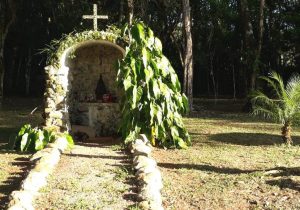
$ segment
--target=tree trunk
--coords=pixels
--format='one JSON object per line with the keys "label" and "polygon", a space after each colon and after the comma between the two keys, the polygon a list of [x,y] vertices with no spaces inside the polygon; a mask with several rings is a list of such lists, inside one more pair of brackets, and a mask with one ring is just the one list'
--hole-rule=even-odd
{"label": "tree trunk", "polygon": [[256,78],[259,71],[259,62],[261,53],[263,36],[264,24],[264,14],[265,0],[260,0],[259,20],[259,26],[258,37],[258,41],[256,53],[254,62],[253,67],[253,69],[251,77],[251,90],[254,90],[256,87]]}
{"label": "tree trunk", "polygon": [[235,72],[235,68],[233,63],[232,66],[232,72],[233,86],[233,99],[236,100],[236,87]]}
{"label": "tree trunk", "polygon": [[123,20],[124,12],[124,0],[120,0],[119,15],[119,25],[121,25]]}
{"label": "tree trunk", "polygon": [[190,5],[189,0],[182,0],[183,14],[183,20],[185,39],[185,43],[184,64],[184,90],[189,100],[190,111],[191,109],[192,111],[193,101],[193,59],[192,44],[191,23]]}
{"label": "tree trunk", "polygon": [[25,80],[25,87],[26,95],[29,95],[30,91],[30,87],[31,73],[31,61],[32,57],[31,53],[31,49],[29,47],[28,54],[26,65]]}
{"label": "tree trunk", "polygon": [[248,79],[250,79],[249,84],[250,85],[246,84],[247,88],[247,90],[246,94],[248,94],[249,90],[248,88],[253,89],[251,88],[255,86],[255,79],[254,79],[256,76],[253,71],[252,66],[253,57],[251,60],[251,52],[253,49],[254,36],[253,33],[253,27],[250,18],[248,3],[248,0],[240,0],[240,12],[241,24],[243,41],[242,52],[242,57],[243,63],[242,65],[244,69],[244,72],[249,76]]}
{"label": "tree trunk", "polygon": [[[3,97],[3,87],[5,70],[4,61],[4,46],[7,35],[9,31],[10,26],[12,25],[15,20],[16,16],[16,12],[15,3],[13,0],[9,0],[7,6],[3,6],[3,11],[0,11],[2,13],[0,17],[2,20],[1,19],[0,32],[0,101],[2,101]],[[10,18],[8,22],[5,22],[6,17],[7,13],[5,12],[10,11],[9,18],[10,16]]]}
{"label": "tree trunk", "polygon": [[132,26],[133,17],[134,3],[133,1],[135,0],[129,0],[127,1],[128,5],[128,22],[129,26]]}
{"label": "tree trunk", "polygon": [[293,144],[293,141],[291,137],[291,129],[292,131],[290,123],[285,123],[283,127],[282,128],[282,136],[283,142],[290,146],[291,145]]}

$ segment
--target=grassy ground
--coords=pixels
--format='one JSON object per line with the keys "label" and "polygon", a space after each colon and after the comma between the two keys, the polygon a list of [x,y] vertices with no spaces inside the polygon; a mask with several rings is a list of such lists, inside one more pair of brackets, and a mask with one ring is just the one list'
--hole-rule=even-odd
{"label": "grassy ground", "polygon": [[133,176],[130,167],[128,157],[125,153],[120,150],[120,142],[113,143],[110,141],[106,143],[100,143],[98,140],[98,143],[78,143],[71,153],[65,153],[62,157],[57,168],[51,176],[46,187],[42,189],[40,194],[35,204],[35,209],[63,209],[78,210],[82,209],[89,210],[99,209],[103,210],[120,209],[135,209],[134,194],[132,191],[134,187]]}
{"label": "grassy ground", "polygon": [[4,209],[5,203],[7,202],[8,196],[12,191],[17,189],[28,166],[28,154],[21,154],[11,151],[10,151],[5,147],[10,137],[14,135],[22,125],[26,123],[30,123],[34,125],[41,123],[41,112],[39,108],[37,112],[30,114],[33,109],[41,104],[41,100],[34,100],[22,99],[18,99],[6,99],[0,107],[0,209]]}
{"label": "grassy ground", "polygon": [[186,150],[170,150],[156,149],[153,154],[158,161],[163,174],[164,184],[163,196],[166,209],[178,209],[182,210],[199,209],[300,209],[300,203],[299,199],[300,193],[300,127],[294,127],[293,137],[294,135],[295,146],[289,148],[281,144],[280,131],[279,125],[260,120],[239,112],[242,103],[229,101],[222,102],[220,106],[209,101],[199,102],[201,112],[195,112],[192,118],[186,118],[185,122],[192,137],[193,146]]}

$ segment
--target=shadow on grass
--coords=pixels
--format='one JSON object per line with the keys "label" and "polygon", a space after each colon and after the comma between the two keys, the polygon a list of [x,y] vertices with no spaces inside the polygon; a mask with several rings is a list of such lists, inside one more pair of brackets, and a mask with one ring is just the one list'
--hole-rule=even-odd
{"label": "shadow on grass", "polygon": [[[211,135],[209,137],[210,140],[225,143],[238,145],[247,146],[258,146],[271,145],[282,144],[283,142],[280,135],[276,135],[259,133],[243,133],[234,132],[230,133],[223,133]],[[300,137],[298,136],[293,136],[294,145],[299,145],[300,143]]]}
{"label": "shadow on grass", "polygon": [[281,188],[282,189],[290,189],[295,190],[300,192],[300,184],[299,182],[295,182],[295,181],[289,178],[281,178],[283,179],[270,180],[266,181],[266,183],[273,186],[277,186]]}
{"label": "shadow on grass", "polygon": [[174,169],[176,170],[181,169],[187,169],[204,171],[208,172],[212,172],[222,174],[245,174],[257,172],[263,172],[266,176],[279,177],[296,176],[300,176],[300,167],[289,167],[291,168],[285,167],[277,167],[266,169],[260,169],[244,170],[237,168],[218,167],[210,165],[204,165],[206,164],[201,165],[191,164],[186,164],[166,163],[158,163],[158,166],[163,168]]}
{"label": "shadow on grass", "polygon": [[68,154],[64,154],[62,155],[76,158],[78,157],[83,158],[93,158],[108,159],[118,160],[122,160],[128,158],[125,156],[114,156],[98,155],[89,155],[74,153],[70,154],[66,153]]}
{"label": "shadow on grass", "polygon": [[217,167],[210,165],[204,165],[188,164],[184,164],[166,163],[158,163],[159,168],[160,167],[172,169],[189,169],[196,170],[205,171],[223,174],[237,174],[250,173],[258,171],[259,170],[243,170],[236,168],[223,168]]}
{"label": "shadow on grass", "polygon": [[18,127],[0,127],[0,144],[3,143],[8,143],[9,139],[15,136],[20,128]]}
{"label": "shadow on grass", "polygon": [[9,195],[10,195],[12,191],[17,190],[20,186],[21,182],[25,177],[27,172],[31,167],[31,165],[29,161],[29,158],[25,158],[21,157],[22,158],[16,158],[15,157],[14,162],[10,163],[15,166],[18,166],[20,170],[20,172],[10,174],[10,175],[5,181],[0,184],[0,192],[5,196],[1,197],[0,198],[0,209],[5,209],[6,205],[7,206],[9,199]]}
{"label": "shadow on grass", "polygon": [[96,137],[98,138],[90,139],[89,139],[85,141],[76,141],[75,144],[80,146],[93,147],[101,147],[106,148],[114,146],[118,146],[119,144],[121,147],[121,143],[122,143],[120,139],[116,137]]}

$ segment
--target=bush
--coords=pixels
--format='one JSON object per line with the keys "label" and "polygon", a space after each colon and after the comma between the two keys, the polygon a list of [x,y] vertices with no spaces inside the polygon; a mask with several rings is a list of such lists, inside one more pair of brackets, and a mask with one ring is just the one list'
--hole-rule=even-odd
{"label": "bush", "polygon": [[52,143],[53,142],[59,137],[62,135],[66,138],[67,142],[68,140],[69,147],[73,146],[74,144],[72,137],[68,134],[67,133],[61,134],[46,130],[47,129],[41,129],[37,127],[33,128],[32,128],[30,124],[25,124],[27,125],[22,126],[16,137],[10,140],[8,144],[9,149],[11,149],[23,152],[35,152],[43,149],[48,143]]}
{"label": "bush", "polygon": [[188,102],[186,96],[181,93],[180,83],[177,76],[168,59],[163,55],[161,42],[158,38],[154,36],[152,30],[141,23],[137,23],[131,28],[132,40],[129,47],[126,50],[126,54],[124,59],[120,61],[117,79],[118,85],[125,93],[121,103],[122,119],[120,131],[126,143],[132,142],[139,133],[143,133],[147,135],[153,145],[158,145],[166,147],[186,148],[190,143],[190,138],[183,124],[182,118],[182,114],[186,113],[188,108]]}

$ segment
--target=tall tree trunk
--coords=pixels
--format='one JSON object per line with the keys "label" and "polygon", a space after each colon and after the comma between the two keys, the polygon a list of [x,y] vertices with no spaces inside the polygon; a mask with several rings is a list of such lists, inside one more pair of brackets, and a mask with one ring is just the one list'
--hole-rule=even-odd
{"label": "tall tree trunk", "polygon": [[249,75],[248,79],[250,79],[249,83],[245,85],[247,86],[246,94],[248,94],[249,90],[248,88],[252,89],[252,88],[255,84],[254,85],[255,80],[253,80],[253,71],[252,67],[253,57],[251,60],[251,52],[253,49],[254,36],[253,33],[253,28],[252,24],[250,20],[250,14],[248,4],[248,0],[240,0],[240,12],[241,24],[243,41],[242,52],[242,60],[243,64],[242,65],[247,78]]}
{"label": "tall tree trunk", "polygon": [[258,39],[257,48],[255,56],[254,64],[253,65],[253,69],[251,77],[251,90],[254,90],[256,87],[256,78],[259,71],[259,65],[260,57],[261,53],[263,36],[264,26],[264,14],[265,0],[260,0],[259,20],[259,25],[258,30],[259,28],[258,35]]}
{"label": "tall tree trunk", "polygon": [[[1,17],[0,34],[0,101],[2,101],[3,97],[3,87],[5,70],[4,61],[4,47],[6,38],[9,31],[10,26],[12,25],[16,18],[16,9],[14,0],[8,0],[7,3],[7,5],[2,7],[3,11],[0,11],[1,12],[0,19]],[[7,16],[8,15],[10,18],[8,22],[5,21]],[[7,13],[8,10],[10,14],[8,14]]]}
{"label": "tall tree trunk", "polygon": [[28,54],[26,65],[25,79],[25,83],[26,89],[25,88],[26,94],[27,95],[29,95],[30,91],[30,87],[31,73],[31,61],[32,57],[31,53],[31,49],[29,47]]}
{"label": "tall tree trunk", "polygon": [[232,66],[232,72],[233,86],[233,99],[236,100],[236,87],[235,72],[235,68],[233,63]]}
{"label": "tall tree trunk", "polygon": [[119,15],[119,25],[121,25],[123,20],[124,14],[124,0],[120,0]]}
{"label": "tall tree trunk", "polygon": [[189,0],[182,0],[183,14],[183,20],[185,39],[185,43],[184,64],[184,91],[188,97],[189,101],[190,110],[192,110],[193,102],[193,62],[192,41],[191,26],[191,22],[190,5]]}
{"label": "tall tree trunk", "polygon": [[127,1],[128,5],[128,23],[130,27],[132,25],[133,17],[134,4],[134,0],[129,0]]}

